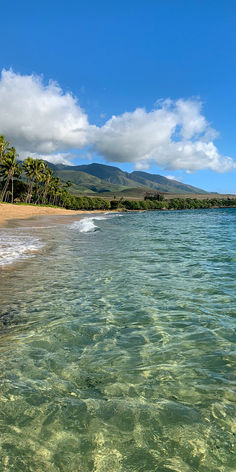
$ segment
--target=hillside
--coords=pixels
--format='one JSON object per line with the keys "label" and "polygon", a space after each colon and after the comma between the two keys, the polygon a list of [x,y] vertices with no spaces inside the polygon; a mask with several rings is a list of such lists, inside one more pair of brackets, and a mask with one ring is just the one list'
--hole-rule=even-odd
{"label": "hillside", "polygon": [[130,175],[133,180],[147,187],[169,193],[178,193],[185,194],[189,193],[193,194],[206,193],[204,190],[191,186],[187,184],[184,184],[178,181],[172,180],[157,174],[150,174],[145,172],[135,171],[130,174]]}
{"label": "hillside", "polygon": [[62,181],[70,180],[73,184],[71,189],[74,194],[90,194],[111,195],[115,194],[121,196],[127,196],[131,193],[138,198],[138,196],[142,197],[146,192],[155,190],[160,192],[185,195],[190,194],[208,193],[203,190],[174,180],[171,180],[158,174],[151,174],[146,172],[136,171],[129,173],[123,171],[117,167],[94,163],[87,165],[70,166],[61,164],[55,164],[47,163],[54,171],[56,176],[60,177]]}

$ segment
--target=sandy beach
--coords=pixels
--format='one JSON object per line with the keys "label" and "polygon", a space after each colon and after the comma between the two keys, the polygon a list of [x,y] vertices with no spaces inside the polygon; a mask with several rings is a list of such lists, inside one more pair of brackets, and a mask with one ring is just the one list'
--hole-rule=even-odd
{"label": "sandy beach", "polygon": [[61,208],[55,208],[39,206],[8,204],[0,204],[0,227],[4,226],[4,225],[8,220],[17,219],[25,219],[37,216],[52,215],[62,215],[66,216],[80,214],[89,213],[84,210],[78,210],[80,211],[73,210],[69,210]]}

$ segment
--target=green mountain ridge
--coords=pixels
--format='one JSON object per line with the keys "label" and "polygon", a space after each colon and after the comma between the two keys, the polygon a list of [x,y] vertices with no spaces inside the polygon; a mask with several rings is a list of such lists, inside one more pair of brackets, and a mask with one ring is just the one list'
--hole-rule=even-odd
{"label": "green mountain ridge", "polygon": [[53,169],[56,176],[60,177],[63,182],[70,180],[72,183],[71,191],[76,194],[101,194],[99,195],[120,194],[121,197],[129,194],[132,188],[132,194],[143,196],[147,192],[159,191],[164,193],[185,194],[200,194],[207,193],[206,191],[178,181],[172,180],[158,174],[151,174],[146,172],[136,171],[129,173],[122,170],[116,167],[102,164],[94,163],[86,165],[80,165],[72,166],[59,164],[46,163]]}

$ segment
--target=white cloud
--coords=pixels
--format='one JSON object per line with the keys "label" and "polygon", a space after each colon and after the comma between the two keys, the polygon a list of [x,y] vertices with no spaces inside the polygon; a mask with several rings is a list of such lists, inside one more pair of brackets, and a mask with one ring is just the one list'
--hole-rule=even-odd
{"label": "white cloud", "polygon": [[11,70],[3,70],[0,83],[0,132],[5,135],[20,151],[36,152],[50,154],[56,151],[66,150],[72,148],[82,148],[87,142],[87,137],[88,123],[87,116],[80,107],[76,99],[69,93],[64,93],[57,83],[51,81],[48,85],[44,85],[41,77],[33,75],[24,76],[15,73]]}
{"label": "white cloud", "polygon": [[137,168],[147,169],[152,161],[167,170],[174,170],[181,169],[190,172],[208,168],[214,171],[225,172],[236,168],[234,161],[229,157],[221,156],[213,142],[213,138],[217,136],[216,130],[212,129],[201,112],[202,103],[197,100],[182,100],[173,101],[169,100],[158,102],[158,108],[148,112],[144,109],[137,109],[133,112],[125,113],[119,116],[114,116],[101,127],[93,130],[93,141],[96,150],[111,162],[133,162]]}
{"label": "white cloud", "polygon": [[188,100],[178,99],[174,105],[176,109],[178,123],[181,128],[180,135],[181,133],[182,138],[187,140],[192,138],[197,135],[200,135],[210,128],[205,118],[201,113],[202,105],[199,100]]}
{"label": "white cloud", "polygon": [[100,128],[96,128],[94,131],[93,141],[96,149],[109,160],[121,162],[134,162],[142,161],[144,162],[152,157],[153,151],[157,145],[164,145],[170,138],[175,129],[175,120],[173,115],[164,109],[156,110],[148,113],[143,109],[137,109],[133,112],[127,112],[119,116],[113,116]]}
{"label": "white cloud", "polygon": [[166,175],[168,176],[164,176],[170,180],[174,180],[180,182],[183,180],[182,177],[179,177],[171,175]]}
{"label": "white cloud", "polygon": [[147,161],[139,161],[135,163],[135,169],[138,171],[144,171],[149,169],[150,165],[151,164]]}
{"label": "white cloud", "polygon": [[73,166],[72,160],[75,158],[74,154],[68,153],[61,153],[45,154],[35,153],[33,152],[23,151],[19,153],[19,158],[20,160],[24,160],[28,157],[36,158],[41,159],[55,164],[59,164],[69,165]]}
{"label": "white cloud", "polygon": [[156,108],[149,112],[142,108],[110,118],[100,127],[89,124],[87,116],[80,106],[76,98],[69,93],[64,93],[58,84],[51,82],[45,85],[41,77],[33,75],[19,75],[10,70],[3,70],[0,82],[0,134],[4,134],[22,155],[38,154],[53,162],[60,162],[71,163],[71,149],[89,149],[100,154],[109,162],[129,162],[134,163],[136,169],[148,169],[151,163],[155,163],[166,170],[175,170],[180,169],[190,172],[208,168],[220,172],[230,171],[236,167],[232,158],[220,155],[219,151],[214,143],[217,133],[210,125],[202,113],[202,105],[199,99],[160,100],[156,104]]}

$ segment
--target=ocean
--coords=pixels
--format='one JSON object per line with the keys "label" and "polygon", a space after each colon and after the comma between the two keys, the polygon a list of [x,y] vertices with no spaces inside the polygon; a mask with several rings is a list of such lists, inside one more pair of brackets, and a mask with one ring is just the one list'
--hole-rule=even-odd
{"label": "ocean", "polygon": [[64,217],[61,224],[54,217],[29,220],[0,230],[0,360],[0,472],[235,472],[236,397],[235,356],[236,326],[235,316],[236,242],[236,209],[212,209],[211,210],[161,211],[115,214],[89,215],[80,220],[76,217]]}

